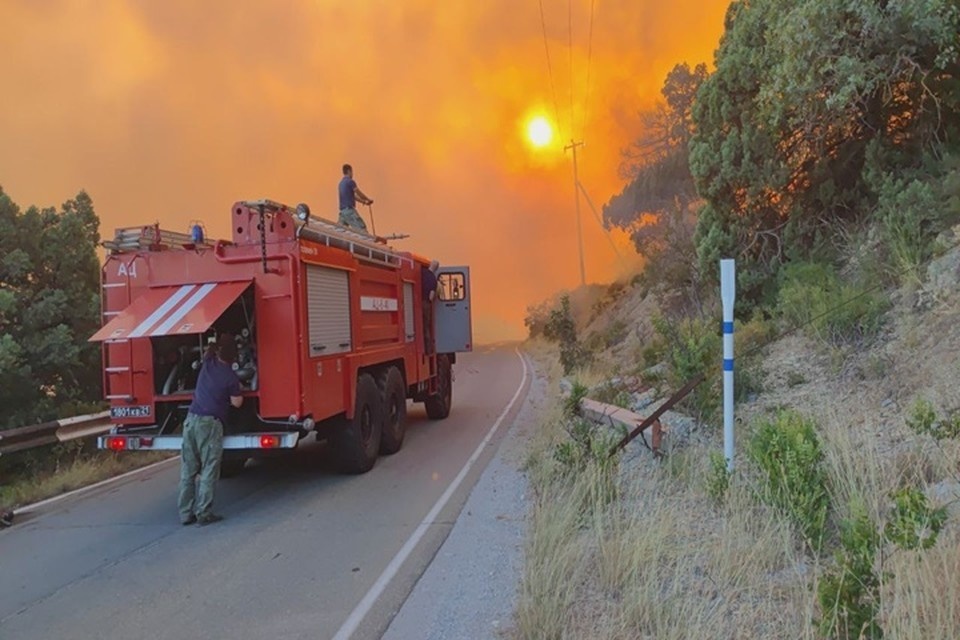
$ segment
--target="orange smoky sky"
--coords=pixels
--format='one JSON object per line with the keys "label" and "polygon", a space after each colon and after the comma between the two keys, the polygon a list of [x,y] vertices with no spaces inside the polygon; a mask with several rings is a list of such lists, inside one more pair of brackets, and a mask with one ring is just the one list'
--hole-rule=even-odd
{"label": "orange smoky sky", "polygon": [[[353,163],[360,188],[375,199],[376,231],[412,234],[396,244],[451,264],[470,264],[474,280],[474,321],[478,341],[520,337],[525,306],[579,281],[571,162],[561,147],[573,137],[586,141],[579,153],[580,178],[598,209],[624,185],[618,173],[621,151],[639,134],[638,112],[654,104],[666,72],[677,62],[711,61],[721,33],[726,0],[595,0],[592,48],[589,40],[590,0],[542,0],[553,75],[549,75],[537,0],[431,1],[250,0],[243,2],[176,0],[4,0],[0,5],[4,37],[0,75],[5,91],[0,107],[0,183],[19,204],[57,204],[85,188],[93,198],[107,237],[113,228],[159,221],[163,227],[186,231],[189,220],[202,219],[212,237],[229,237],[228,208],[235,200],[265,197],[291,203],[308,202],[315,215],[336,218],[336,188],[342,162]],[[588,282],[608,281],[624,269],[585,201],[582,216]],[[549,148],[534,150],[525,138],[526,122],[538,113],[549,118],[557,134]],[[622,252],[629,243],[617,236]]]}

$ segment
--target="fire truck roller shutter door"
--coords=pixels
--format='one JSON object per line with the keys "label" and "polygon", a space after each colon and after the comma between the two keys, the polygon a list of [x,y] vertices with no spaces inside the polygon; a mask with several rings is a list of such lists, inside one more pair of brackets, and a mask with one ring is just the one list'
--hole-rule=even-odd
{"label": "fire truck roller shutter door", "polygon": [[309,336],[309,356],[316,357],[351,351],[350,301],[349,294],[348,273],[342,270],[306,264],[307,295]]}

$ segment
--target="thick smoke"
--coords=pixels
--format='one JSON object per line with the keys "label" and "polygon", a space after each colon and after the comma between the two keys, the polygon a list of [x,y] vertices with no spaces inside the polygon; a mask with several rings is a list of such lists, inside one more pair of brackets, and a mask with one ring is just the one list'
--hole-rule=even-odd
{"label": "thick smoke", "polygon": [[[655,101],[664,75],[675,62],[710,60],[721,30],[726,1],[597,0],[588,98],[586,88],[590,0],[573,2],[573,127],[566,1],[544,0],[555,91],[548,76],[538,2],[332,1],[270,2],[114,0],[6,0],[0,6],[5,35],[0,74],[7,92],[0,106],[0,183],[20,203],[57,204],[83,187],[92,194],[108,235],[113,227],[159,221],[166,227],[184,229],[190,220],[203,219],[212,235],[227,236],[227,208],[236,199],[266,197],[289,202],[307,201],[318,215],[336,216],[335,188],[342,162],[353,163],[361,188],[374,197],[377,231],[403,231],[414,236],[400,245],[448,263],[470,263],[475,277],[475,320],[479,340],[521,336],[524,307],[559,288],[577,285],[578,273],[571,165],[560,147],[573,136],[587,141],[580,155],[581,178],[598,208],[622,186],[617,170],[622,150],[638,132],[637,112]],[[584,201],[583,216],[588,281],[613,278],[620,265]],[[534,112],[561,119],[555,148],[533,153],[523,139],[523,122]]]}

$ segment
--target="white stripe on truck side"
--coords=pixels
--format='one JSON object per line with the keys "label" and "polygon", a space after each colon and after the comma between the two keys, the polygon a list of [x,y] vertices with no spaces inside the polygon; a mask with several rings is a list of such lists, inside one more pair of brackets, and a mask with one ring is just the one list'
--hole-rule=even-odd
{"label": "white stripe on truck side", "polygon": [[178,322],[185,316],[215,288],[216,284],[212,283],[203,285],[195,292],[164,322],[149,335],[153,336],[164,335]]}
{"label": "white stripe on truck side", "polygon": [[131,338],[141,337],[152,327],[164,317],[174,307],[195,288],[196,285],[184,285],[175,292],[159,307],[143,321],[127,336]]}

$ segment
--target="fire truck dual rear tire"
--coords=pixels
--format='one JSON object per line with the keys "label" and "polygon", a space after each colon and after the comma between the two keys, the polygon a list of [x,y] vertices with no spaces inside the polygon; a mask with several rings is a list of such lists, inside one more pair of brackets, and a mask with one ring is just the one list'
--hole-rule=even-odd
{"label": "fire truck dual rear tire", "polygon": [[380,453],[384,455],[394,454],[401,449],[405,434],[406,418],[406,385],[402,374],[397,367],[392,366],[378,374],[377,380],[383,402],[383,423]]}
{"label": "fire truck dual rear tire", "polygon": [[449,355],[442,354],[437,357],[437,376],[438,392],[434,395],[428,397],[425,401],[425,406],[428,417],[433,420],[438,420],[447,418],[450,412],[452,401],[452,366]]}
{"label": "fire truck dual rear tire", "polygon": [[379,388],[372,375],[368,373],[358,375],[354,415],[352,420],[343,420],[334,431],[332,440],[333,448],[343,471],[347,473],[358,474],[367,472],[374,466],[380,450],[383,420],[383,405]]}

